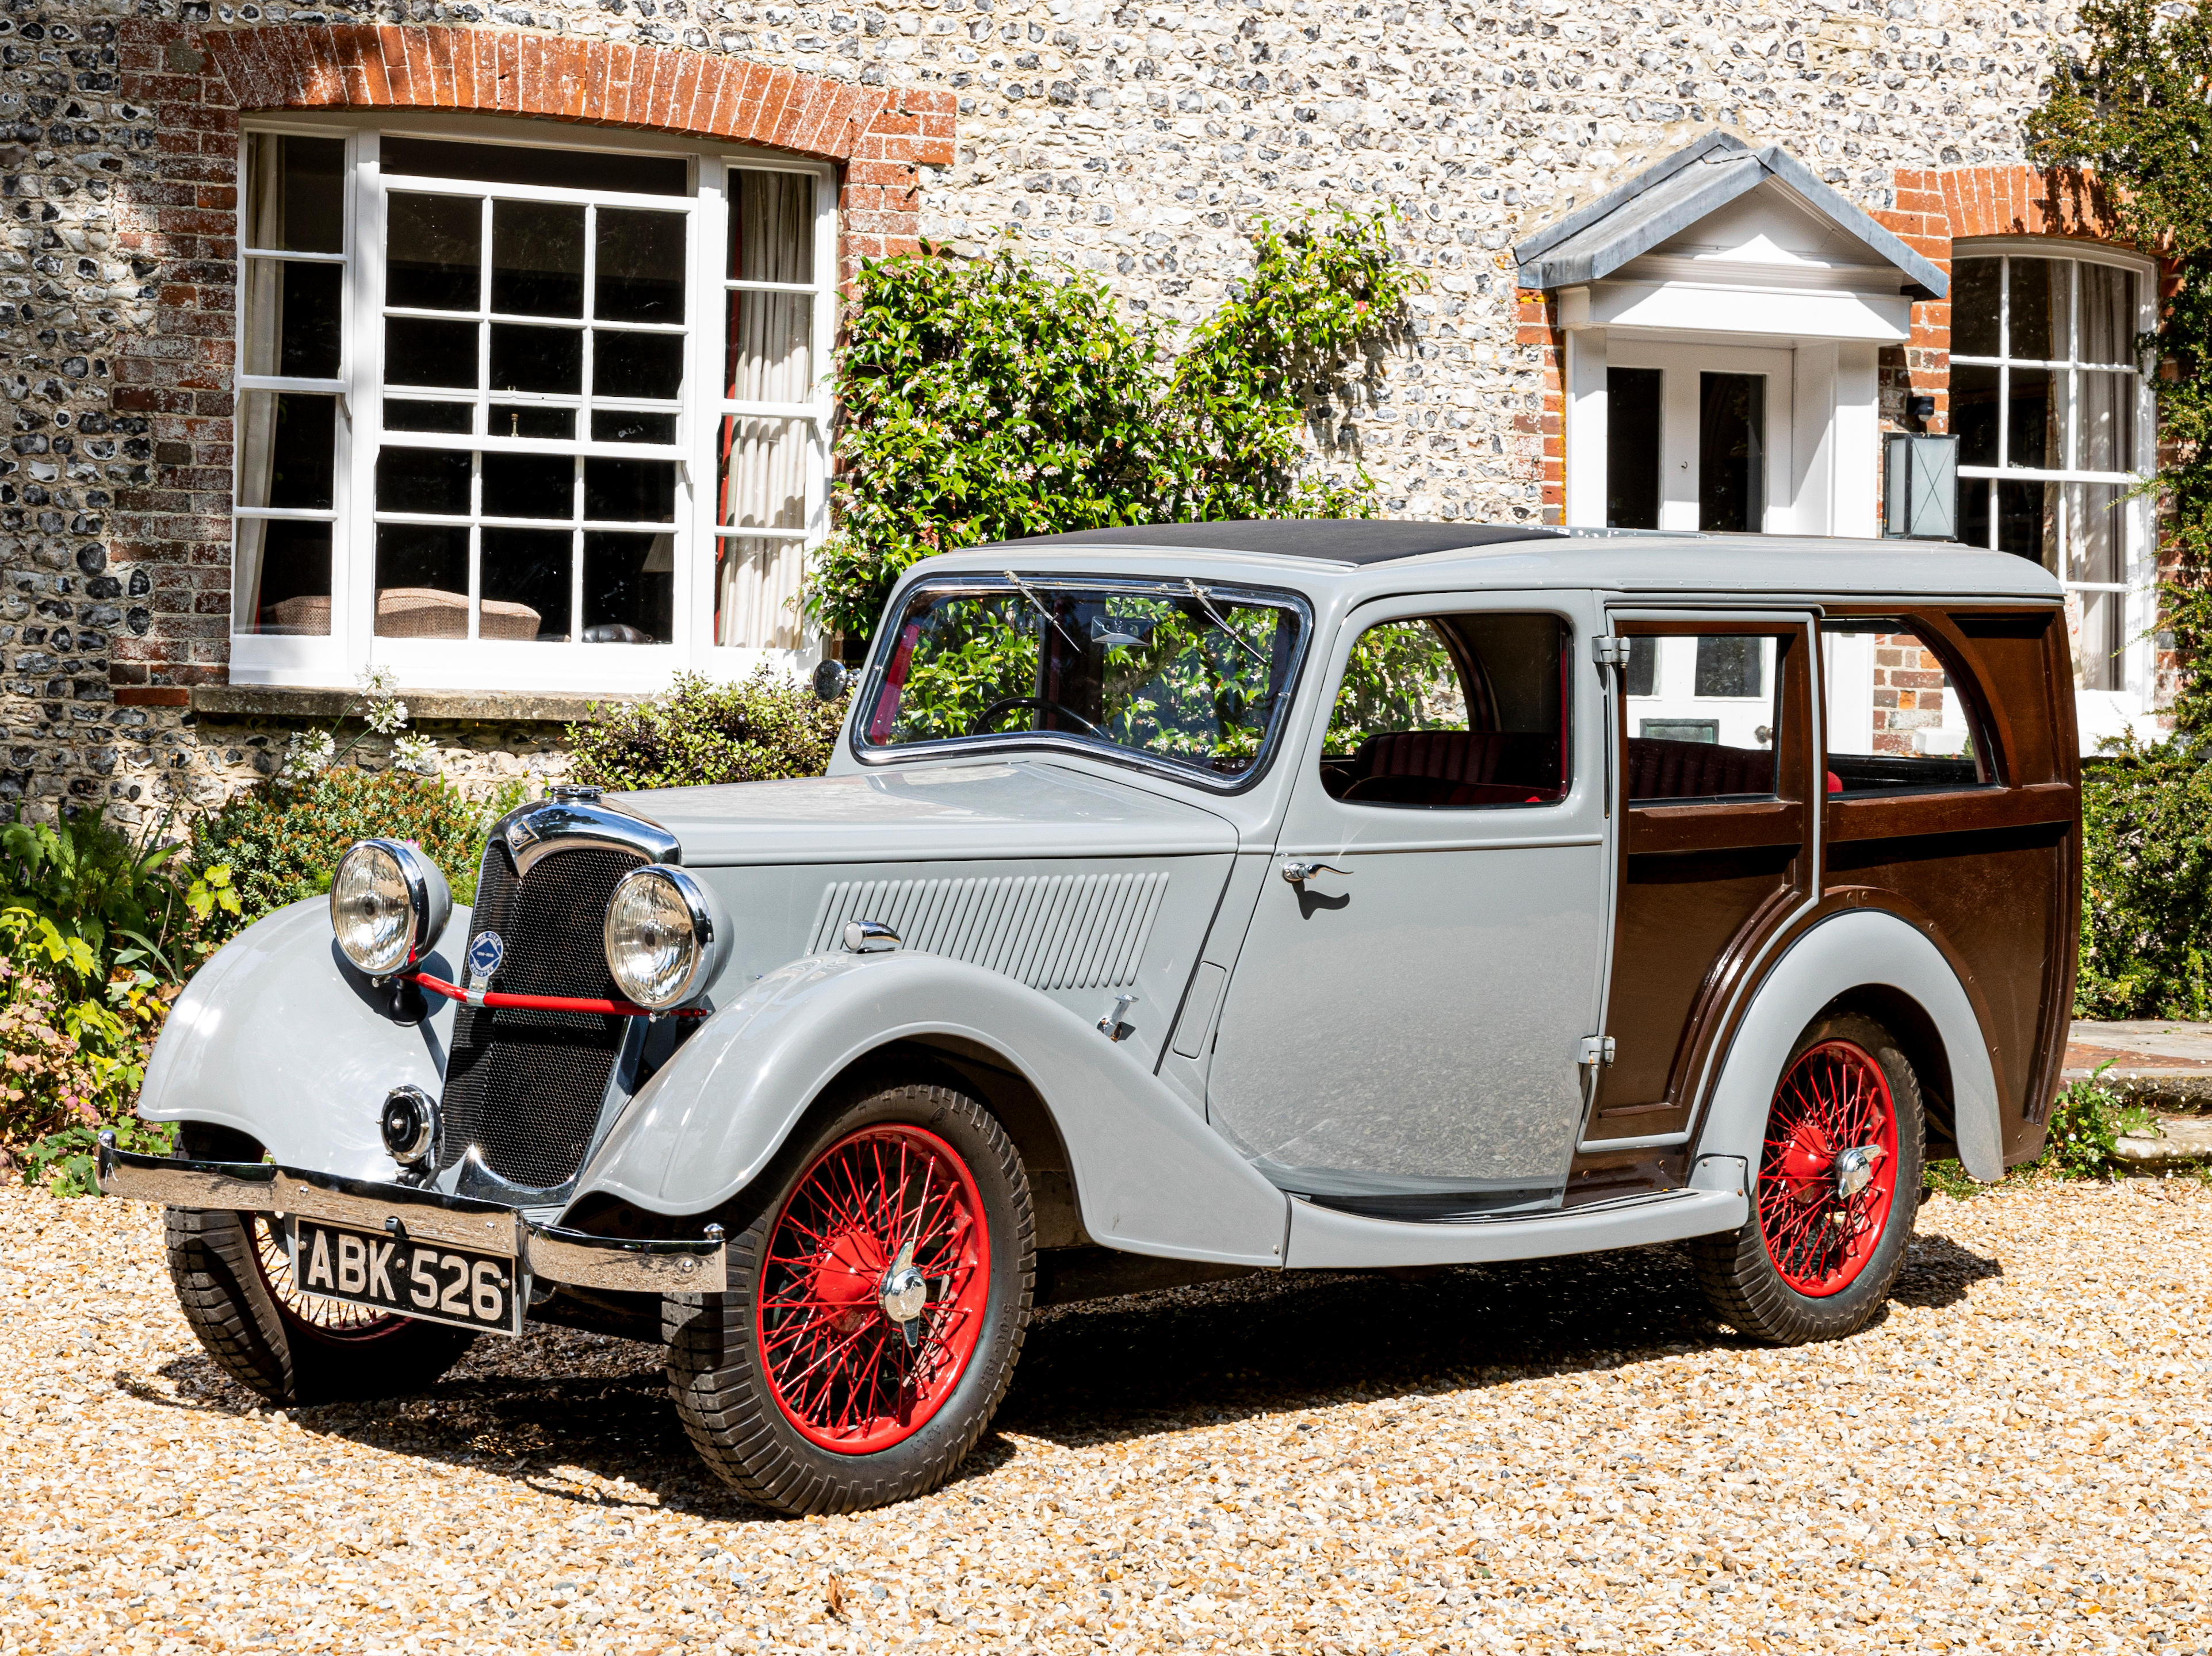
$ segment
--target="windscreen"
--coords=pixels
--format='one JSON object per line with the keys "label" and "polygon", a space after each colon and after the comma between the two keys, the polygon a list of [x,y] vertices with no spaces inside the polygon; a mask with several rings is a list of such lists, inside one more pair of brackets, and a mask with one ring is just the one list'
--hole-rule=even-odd
{"label": "windscreen", "polygon": [[1217,779],[1235,779],[1254,771],[1285,708],[1303,630],[1300,610],[1283,597],[1194,582],[1099,582],[1010,574],[996,580],[930,583],[915,591],[896,622],[881,679],[860,728],[862,740],[872,749],[1042,733],[1106,746]]}

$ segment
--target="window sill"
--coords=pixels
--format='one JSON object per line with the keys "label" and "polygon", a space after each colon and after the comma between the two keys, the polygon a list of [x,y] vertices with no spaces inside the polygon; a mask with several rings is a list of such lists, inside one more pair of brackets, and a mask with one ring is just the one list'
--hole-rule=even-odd
{"label": "window sill", "polygon": [[[412,723],[456,721],[493,723],[574,723],[590,720],[594,706],[634,703],[647,699],[641,695],[616,693],[594,695],[520,691],[447,690],[405,690],[399,693]],[[219,718],[336,719],[360,710],[361,693],[357,688],[234,684],[191,687],[189,704],[195,715]]]}

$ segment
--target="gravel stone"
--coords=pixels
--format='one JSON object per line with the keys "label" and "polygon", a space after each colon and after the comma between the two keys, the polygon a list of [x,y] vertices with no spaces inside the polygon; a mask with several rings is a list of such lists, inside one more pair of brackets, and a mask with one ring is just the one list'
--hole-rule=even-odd
{"label": "gravel stone", "polygon": [[750,1509],[703,1473],[678,1430],[650,1347],[562,1331],[484,1342],[430,1395],[383,1404],[270,1411],[219,1375],[185,1330],[163,1271],[156,1210],[1,1193],[0,1653],[249,1651],[375,1653],[997,1650],[1594,1651],[2202,1651],[2212,1645],[2205,1277],[2212,1193],[2189,1180],[2112,1186],[2027,1185],[1964,1203],[1931,1198],[1893,1307],[1853,1340],[1781,1352],[1744,1345],[1704,1315],[1686,1259],[1673,1250],[1389,1277],[1258,1277],[1044,1313],[996,1428],[950,1485],[929,1498],[849,1518],[794,1522]]}

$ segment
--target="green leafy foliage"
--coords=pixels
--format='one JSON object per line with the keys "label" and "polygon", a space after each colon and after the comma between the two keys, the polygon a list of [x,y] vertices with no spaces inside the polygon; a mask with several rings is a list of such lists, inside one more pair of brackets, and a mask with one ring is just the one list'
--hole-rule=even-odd
{"label": "green leafy foliage", "polygon": [[[37,1139],[15,1153],[27,1181],[45,1186],[53,1196],[87,1197],[96,1194],[95,1169],[99,1127],[75,1124]],[[177,1131],[173,1123],[146,1123],[125,1113],[106,1125],[115,1133],[118,1148],[139,1154],[168,1155],[173,1150]]]}
{"label": "green leafy foliage", "polygon": [[2200,737],[2186,733],[2168,743],[2143,746],[2130,740],[2085,764],[2083,781],[2084,856],[2082,919],[2075,1016],[2102,1019],[2212,1017],[2212,751]]}
{"label": "green leafy foliage", "polygon": [[2090,1077],[2070,1083],[2055,1100],[2049,1117],[2045,1153],[2039,1165],[2063,1179],[2104,1177],[2118,1165],[2117,1148],[2125,1108],[2120,1098],[2101,1082],[2106,1065],[2101,1065]]}
{"label": "green leafy foliage", "polygon": [[[367,837],[384,837],[416,842],[444,873],[459,904],[471,901],[484,822],[483,811],[448,784],[395,770],[370,773],[349,766],[334,766],[292,786],[264,785],[201,816],[192,825],[191,856],[194,865],[211,870],[202,897],[210,907],[203,933],[217,943],[270,911],[326,892],[337,860],[350,843]],[[216,867],[228,870],[220,886],[210,883]]]}
{"label": "green leafy foliage", "polygon": [[1457,670],[1440,633],[1426,620],[1382,622],[1363,632],[1352,648],[1326,737],[1325,752],[1334,756],[1352,755],[1369,734],[1379,731],[1468,729],[1468,714]]}
{"label": "green leafy foliage", "polygon": [[810,559],[805,606],[828,631],[868,637],[897,576],[922,556],[969,543],[1115,525],[1260,516],[1371,516],[1373,488],[1363,470],[1343,480],[1314,470],[1303,434],[1311,424],[1334,440],[1331,398],[1350,396],[1349,373],[1372,374],[1374,353],[1404,333],[1404,301],[1421,278],[1392,260],[1386,217],[1305,213],[1287,227],[1257,227],[1253,274],[1171,358],[1165,329],[1151,318],[1125,319],[1103,282],[1063,268],[1041,269],[1004,252],[993,259],[961,264],[933,251],[864,264],[835,384],[841,407],[836,534]]}
{"label": "green leafy foliage", "polygon": [[568,727],[576,779],[611,789],[646,789],[817,775],[825,769],[843,717],[844,700],[823,704],[805,685],[763,667],[745,681],[720,684],[693,674],[678,675],[668,693],[644,702],[598,707],[592,721]]}
{"label": "green leafy foliage", "polygon": [[2124,234],[2173,261],[2158,336],[2143,343],[2163,356],[2166,367],[2155,382],[2162,446],[2170,457],[2154,483],[2170,506],[2168,529],[2177,561],[2164,589],[2161,621],[2188,664],[2175,710],[2181,729],[2202,731],[2212,725],[2212,677],[2194,669],[2212,641],[2212,4],[2204,0],[2087,0],[2077,15],[2086,52],[2057,54],[2048,100],[2027,121],[2035,157],[2047,167],[2087,166],[2098,172]]}
{"label": "green leafy foliage", "polygon": [[[19,812],[0,832],[0,907],[33,916],[43,924],[28,928],[26,941],[46,950],[47,962],[76,986],[105,982],[109,964],[120,955],[126,964],[159,963],[165,976],[178,976],[165,952],[197,924],[189,880],[179,865],[180,844],[159,840],[155,828],[136,840],[92,813],[64,815],[52,825],[26,822]],[[222,876],[210,870],[200,882]]]}

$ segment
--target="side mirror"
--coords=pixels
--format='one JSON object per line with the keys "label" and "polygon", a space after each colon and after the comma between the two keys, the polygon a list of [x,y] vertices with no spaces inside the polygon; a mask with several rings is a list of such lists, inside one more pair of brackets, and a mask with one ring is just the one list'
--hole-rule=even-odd
{"label": "side mirror", "polygon": [[821,662],[813,671],[811,684],[814,694],[823,702],[834,701],[845,692],[853,676],[850,670],[842,661],[830,658]]}

